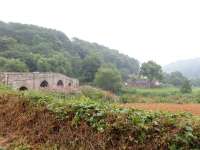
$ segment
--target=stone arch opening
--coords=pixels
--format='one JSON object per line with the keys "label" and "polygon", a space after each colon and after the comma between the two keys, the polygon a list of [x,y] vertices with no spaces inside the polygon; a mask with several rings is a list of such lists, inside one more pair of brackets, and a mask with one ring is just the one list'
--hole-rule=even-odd
{"label": "stone arch opening", "polygon": [[45,80],[41,82],[40,86],[41,88],[45,88],[48,87],[48,82]]}
{"label": "stone arch opening", "polygon": [[63,82],[64,81],[60,80],[57,82],[57,86],[62,87],[64,86]]}
{"label": "stone arch opening", "polygon": [[71,87],[72,83],[70,82],[69,81],[68,86]]}
{"label": "stone arch opening", "polygon": [[19,88],[19,91],[27,91],[29,89],[27,87],[23,86]]}

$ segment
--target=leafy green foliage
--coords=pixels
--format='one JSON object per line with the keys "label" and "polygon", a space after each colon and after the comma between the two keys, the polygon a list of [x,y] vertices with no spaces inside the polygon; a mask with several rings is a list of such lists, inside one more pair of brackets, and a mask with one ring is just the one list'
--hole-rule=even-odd
{"label": "leafy green foliage", "polygon": [[190,149],[195,149],[196,147],[196,145],[194,145],[199,143],[199,139],[198,138],[195,134],[193,130],[193,126],[189,124],[186,124],[186,126],[182,127],[181,132],[175,136],[175,137],[172,141],[171,139],[170,145],[170,149],[181,149],[185,148]]}
{"label": "leafy green foliage", "polygon": [[[44,105],[43,101],[45,101],[45,105],[47,108],[57,114],[60,119],[64,119],[72,115],[72,120],[71,122],[73,127],[79,128],[82,122],[86,122],[95,132],[107,135],[111,138],[117,133],[118,137],[128,138],[123,142],[124,146],[130,142],[133,144],[146,146],[144,145],[150,140],[158,139],[154,142],[160,143],[162,140],[166,146],[170,149],[193,148],[198,148],[200,145],[199,141],[200,133],[195,131],[199,130],[198,121],[189,114],[183,113],[177,113],[177,114],[162,112],[151,112],[132,109],[127,109],[119,108],[114,105],[110,105],[109,103],[102,102],[98,100],[91,99],[87,97],[82,96],[78,98],[72,99],[71,98],[65,99],[56,99],[53,95],[46,95],[42,93],[37,96],[40,100],[36,101],[33,95],[31,98],[31,93],[26,97],[35,105]],[[52,98],[46,98],[49,96]]]}
{"label": "leafy green foliage", "polygon": [[28,70],[28,69],[25,63],[24,63],[17,59],[12,59],[8,61],[4,66],[4,70],[9,72],[13,72],[11,71],[16,72],[27,72]]}
{"label": "leafy green foliage", "polygon": [[96,74],[95,79],[95,84],[99,87],[105,90],[108,90],[116,93],[117,91],[118,93],[122,85],[121,81],[122,81],[120,72],[114,67],[110,65],[105,65],[100,68],[99,69]]}
{"label": "leafy green foliage", "polygon": [[174,86],[179,87],[183,84],[186,79],[187,81],[187,78],[182,75],[183,74],[177,71],[176,72],[172,72],[169,74],[166,73],[162,76],[165,76],[163,78],[163,82],[166,84],[170,84]]}
{"label": "leafy green foliage", "polygon": [[157,80],[161,80],[162,78],[162,70],[161,66],[152,61],[148,61],[147,63],[143,63],[140,70],[140,75],[141,75],[148,78],[150,81]]}
{"label": "leafy green foliage", "polygon": [[186,79],[183,83],[183,85],[181,87],[180,91],[183,93],[191,93],[192,91],[192,89],[189,81],[187,80]]}
{"label": "leafy green foliage", "polygon": [[[98,136],[98,142],[100,140],[101,148],[105,149],[109,147],[111,142],[117,145],[120,149],[124,148],[124,149],[136,147],[140,147],[144,149],[150,146],[153,149],[198,149],[200,145],[200,118],[187,113],[174,113],[154,111],[147,111],[132,109],[121,108],[116,103],[112,104],[106,102],[100,99],[96,99],[81,95],[61,95],[57,93],[32,92],[28,91],[24,93],[16,93],[13,91],[9,94],[14,100],[14,96],[18,97],[18,101],[25,101],[21,105],[26,108],[31,109],[31,111],[24,111],[21,113],[34,117],[31,113],[35,114],[35,110],[40,113],[39,109],[46,113],[50,113],[53,118],[59,120],[51,120],[53,123],[58,121],[60,126],[60,130],[54,134],[49,133],[53,135],[67,134],[62,137],[63,138],[70,132],[65,132],[61,129],[68,130],[73,133],[72,134],[83,129],[84,133],[89,132],[93,135]],[[76,136],[70,144],[67,137],[65,142],[69,147],[74,144],[78,147],[80,147],[80,142],[76,143],[76,138],[82,142],[86,139],[78,136]],[[20,143],[19,147],[23,149],[30,148],[25,144]],[[59,148],[59,142],[55,143],[49,143],[54,146],[56,143]],[[47,127],[48,131],[52,129],[52,126]],[[32,124],[34,128],[35,124]],[[62,145],[62,148],[66,145]],[[6,97],[4,92],[4,97]]]}
{"label": "leafy green foliage", "polygon": [[99,57],[98,57],[94,55],[90,56],[90,55],[86,57],[83,61],[82,68],[81,73],[82,71],[83,79],[81,79],[85,82],[90,82],[94,80],[95,76],[96,73],[98,69],[101,65],[101,61],[100,61]]}

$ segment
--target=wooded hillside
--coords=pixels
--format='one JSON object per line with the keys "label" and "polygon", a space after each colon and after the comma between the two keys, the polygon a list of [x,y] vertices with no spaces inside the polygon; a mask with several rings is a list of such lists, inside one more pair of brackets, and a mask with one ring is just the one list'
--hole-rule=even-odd
{"label": "wooded hillside", "polygon": [[36,71],[45,72],[47,71],[58,72],[71,76],[76,77],[84,81],[89,82],[93,79],[93,77],[85,79],[89,72],[96,72],[99,67],[103,64],[111,64],[117,67],[122,74],[123,78],[126,78],[130,74],[134,74],[138,72],[139,68],[139,63],[136,59],[128,57],[127,55],[121,54],[117,51],[95,43],[91,43],[75,38],[71,40],[63,33],[59,31],[36,26],[32,25],[27,25],[16,23],[8,23],[0,22],[0,71],[28,71],[32,72]]}
{"label": "wooded hillside", "polygon": [[180,72],[185,76],[189,78],[200,78],[200,58],[194,58],[196,59],[191,59],[178,61],[170,64],[163,67],[164,71],[169,72],[179,71]]}

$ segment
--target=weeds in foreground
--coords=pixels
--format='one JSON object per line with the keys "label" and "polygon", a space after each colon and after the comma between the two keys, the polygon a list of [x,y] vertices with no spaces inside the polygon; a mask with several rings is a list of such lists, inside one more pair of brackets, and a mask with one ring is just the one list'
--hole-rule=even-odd
{"label": "weeds in foreground", "polygon": [[[137,143],[139,145],[145,145],[146,142],[154,138],[158,138],[158,143],[162,139],[168,148],[172,149],[175,148],[177,149],[182,148],[200,148],[200,134],[199,129],[200,121],[194,118],[191,114],[183,113],[176,113],[176,114],[164,112],[151,112],[139,110],[131,109],[118,108],[111,104],[104,101],[99,100],[91,99],[87,97],[78,95],[66,98],[61,98],[57,99],[54,95],[48,95],[30,92],[25,94],[26,99],[34,105],[39,106],[37,105],[44,106],[48,109],[56,114],[59,119],[63,120],[70,117],[69,114],[74,116],[73,117],[71,122],[74,127],[78,128],[82,122],[86,122],[89,127],[93,128],[94,132],[98,132],[102,134],[106,134],[106,136],[108,132],[111,136],[116,130],[120,136],[127,138],[129,131],[131,134],[132,139],[127,139],[127,144],[132,141],[133,143]],[[198,126],[195,124],[192,122],[198,122]]]}
{"label": "weeds in foreground", "polygon": [[[76,131],[81,131],[93,137],[98,137],[98,142],[95,140],[88,144],[84,145],[84,147],[93,147],[98,148],[100,147],[106,149],[117,147],[127,149],[132,147],[141,148],[145,148],[160,149],[164,148],[173,149],[198,149],[200,146],[200,118],[192,116],[191,114],[183,113],[174,113],[145,111],[133,109],[118,108],[113,104],[100,99],[91,98],[81,94],[64,95],[60,95],[56,93],[49,93],[28,91],[23,93],[16,93],[12,94],[10,90],[11,95],[4,93],[5,96],[0,96],[0,101],[5,101],[0,104],[1,108],[6,108],[6,101],[9,101],[9,97],[16,98],[22,106],[24,109],[15,114],[20,116],[28,114],[28,117],[38,115],[35,111],[39,109],[46,110],[45,113],[49,113],[56,117],[51,120],[53,125],[58,122],[57,126],[49,126],[45,127],[48,133],[41,132],[39,136],[43,136],[47,139],[39,141],[37,144],[44,145],[52,145],[59,149],[61,146],[69,146],[77,148],[78,147],[85,142],[86,143],[86,139],[76,134]],[[28,131],[33,133],[31,134],[37,137],[32,137],[34,140],[38,138],[38,132],[35,128],[39,126],[41,122],[34,122],[34,118],[28,118],[28,122],[22,123],[24,125],[31,125],[31,130]],[[26,150],[28,147],[24,142],[22,145],[18,145],[18,148]],[[15,106],[10,108],[9,112],[15,111]],[[73,134],[73,140],[68,138],[69,134]],[[57,136],[62,138],[55,143]],[[1,113],[0,117],[5,117],[5,114]],[[56,139],[50,140],[54,135]],[[39,129],[43,130],[43,125]],[[31,137],[26,136],[26,140]],[[10,101],[11,105],[13,102],[11,99]],[[50,143],[45,143],[44,141],[48,141]],[[86,130],[87,126],[90,130]],[[27,103],[23,103],[24,100]],[[20,130],[23,127],[19,127]],[[67,130],[68,132],[63,132]]]}

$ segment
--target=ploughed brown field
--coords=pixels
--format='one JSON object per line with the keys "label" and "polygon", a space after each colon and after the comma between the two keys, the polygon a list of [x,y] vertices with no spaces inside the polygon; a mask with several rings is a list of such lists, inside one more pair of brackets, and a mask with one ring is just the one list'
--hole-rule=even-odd
{"label": "ploughed brown field", "polygon": [[128,103],[126,104],[121,104],[120,107],[131,108],[147,110],[160,111],[179,112],[189,112],[193,114],[194,115],[200,115],[200,104],[176,104],[160,103]]}

